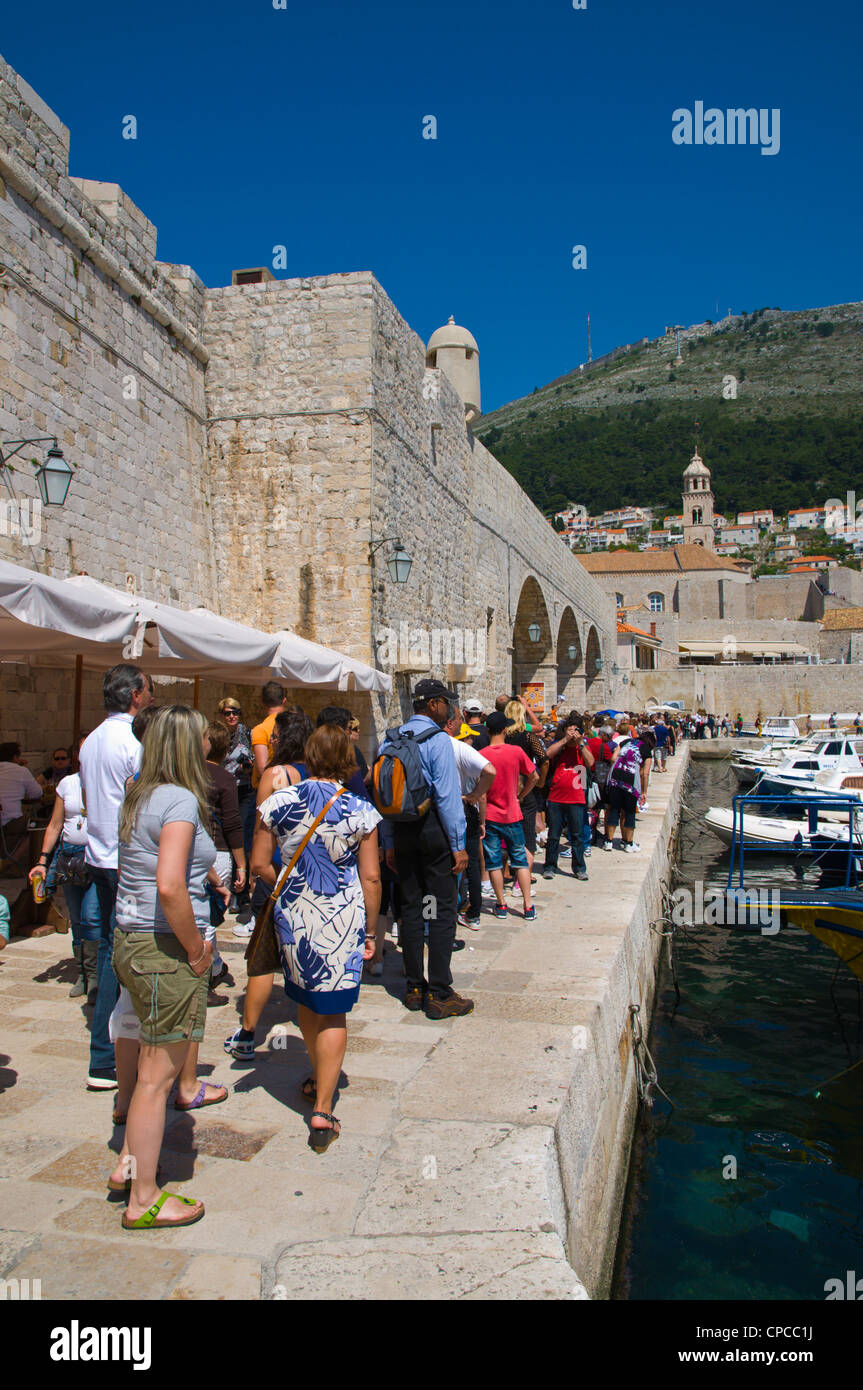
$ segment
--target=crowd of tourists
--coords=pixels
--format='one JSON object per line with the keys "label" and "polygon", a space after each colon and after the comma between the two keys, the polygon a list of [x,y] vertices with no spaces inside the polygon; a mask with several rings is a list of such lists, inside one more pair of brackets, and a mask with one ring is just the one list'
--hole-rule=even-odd
{"label": "crowd of tourists", "polygon": [[452,956],[466,945],[457,930],[474,933],[517,910],[527,924],[537,921],[534,886],[567,871],[584,883],[592,851],[638,853],[637,814],[646,809],[649,783],[690,730],[680,718],[552,710],[548,720],[523,696],[500,695],[489,711],[430,677],[415,686],[412,717],[386,734],[370,767],[359,748],[360,722],[347,707],[328,706],[312,721],[276,681],[263,686],[261,712],[248,719],[238,699],[222,699],[211,720],[184,705],[156,706],[152,682],[139,668],[123,663],[104,675],[105,720],[37,781],[30,776],[15,744],[0,745],[0,801],[4,826],[20,828],[26,801],[53,791],[54,806],[30,880],[63,887],[78,974],[70,993],[91,1004],[89,1089],[114,1091],[113,1122],[125,1136],[108,1188],[126,1199],[123,1227],[136,1230],[192,1224],[204,1215],[203,1203],[160,1189],[156,1177],[168,1103],[187,1112],[227,1101],[228,1088],[198,1079],[197,1065],[208,1009],[228,1002],[218,985],[235,983],[219,953],[217,931],[230,912],[233,937],[246,943],[247,981],[240,1023],[224,1041],[225,1052],[238,1061],[254,1063],[256,1031],[279,972],[295,1009],[311,1067],[300,1089],[309,1105],[309,1145],[322,1154],[341,1132],[334,1110],[347,1044],[346,1016],[357,1002],[362,976],[381,977],[386,943],[401,951],[405,1007],[435,1021],[467,1016],[475,1005],[453,989]]}

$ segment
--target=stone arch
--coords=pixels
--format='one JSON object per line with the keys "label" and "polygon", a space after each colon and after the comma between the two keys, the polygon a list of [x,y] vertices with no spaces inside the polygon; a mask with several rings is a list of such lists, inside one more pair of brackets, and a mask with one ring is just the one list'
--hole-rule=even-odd
{"label": "stone arch", "polygon": [[[513,648],[512,671],[514,691],[518,694],[525,684],[541,683],[544,688],[544,707],[547,711],[557,696],[557,690],[550,688],[556,684],[557,676],[553,640],[548,608],[538,581],[530,574],[523,582],[518,602],[513,630]],[[534,624],[540,631],[534,641],[529,630]]]}
{"label": "stone arch", "polygon": [[[584,654],[576,616],[571,606],[567,605],[562,614],[558,630],[556,649],[557,660],[558,688],[554,695],[562,695],[567,707],[581,707],[581,700],[584,690]],[[569,656],[570,648],[574,648],[574,656]]]}

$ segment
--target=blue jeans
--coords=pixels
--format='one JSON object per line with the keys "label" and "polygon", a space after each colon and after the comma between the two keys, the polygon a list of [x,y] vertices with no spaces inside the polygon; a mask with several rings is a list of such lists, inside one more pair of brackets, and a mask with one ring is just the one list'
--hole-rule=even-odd
{"label": "blue jeans", "polygon": [[256,809],[256,794],[254,788],[243,786],[238,789],[238,800],[240,816],[243,830],[244,846],[248,862],[251,851],[254,833]]}
{"label": "blue jeans", "polygon": [[112,966],[113,940],[118,879],[118,870],[94,868],[92,872],[93,884],[97,897],[100,928],[98,962],[98,993],[91,1024],[90,1070],[113,1068],[115,1064],[114,1048],[109,1036],[109,1019],[119,996],[119,986]]}
{"label": "blue jeans", "polygon": [[584,826],[586,818],[586,809],[584,804],[559,803],[550,800],[547,804],[548,837],[546,845],[545,868],[557,868],[558,855],[562,828],[566,825],[571,846],[573,872],[585,871],[584,846]]}
{"label": "blue jeans", "polygon": [[[98,941],[100,937],[100,922],[97,896],[93,882],[86,888],[65,881],[62,885],[65,902],[69,910],[73,944],[78,947],[85,941]],[[57,886],[58,857],[61,852],[82,859],[86,847],[68,844],[61,836],[50,864],[46,878],[46,887],[49,893],[53,893]]]}

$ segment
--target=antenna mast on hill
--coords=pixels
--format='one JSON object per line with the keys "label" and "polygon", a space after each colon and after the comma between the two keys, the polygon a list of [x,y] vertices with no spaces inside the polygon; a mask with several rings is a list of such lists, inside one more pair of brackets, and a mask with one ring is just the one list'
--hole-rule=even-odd
{"label": "antenna mast on hill", "polygon": [[591,330],[590,315],[588,312],[587,319],[587,338],[588,352],[587,359],[589,365],[592,360],[591,337]]}

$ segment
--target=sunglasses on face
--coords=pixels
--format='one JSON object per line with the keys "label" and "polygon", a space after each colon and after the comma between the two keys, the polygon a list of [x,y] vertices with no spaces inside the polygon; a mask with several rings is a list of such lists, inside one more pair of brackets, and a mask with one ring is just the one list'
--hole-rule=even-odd
{"label": "sunglasses on face", "polygon": [[239,717],[240,711],[235,709],[230,708],[223,711],[223,717],[228,718]]}
{"label": "sunglasses on face", "polygon": [[360,730],[360,724],[357,722],[351,722],[348,726],[348,731],[358,733]]}

